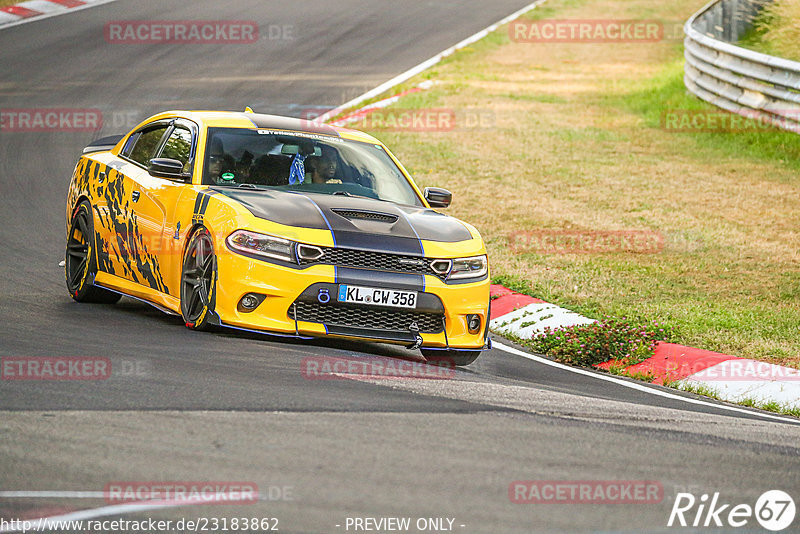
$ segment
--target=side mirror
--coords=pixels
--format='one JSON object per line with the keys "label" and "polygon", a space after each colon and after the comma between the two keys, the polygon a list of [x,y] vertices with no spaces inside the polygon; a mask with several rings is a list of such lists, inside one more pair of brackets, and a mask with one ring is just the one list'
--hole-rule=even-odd
{"label": "side mirror", "polygon": [[148,171],[151,176],[176,180],[183,180],[187,177],[183,173],[183,164],[178,160],[166,158],[156,158],[150,160],[148,166]]}
{"label": "side mirror", "polygon": [[424,190],[424,197],[432,208],[446,208],[452,203],[452,193],[445,189],[433,187],[426,187]]}

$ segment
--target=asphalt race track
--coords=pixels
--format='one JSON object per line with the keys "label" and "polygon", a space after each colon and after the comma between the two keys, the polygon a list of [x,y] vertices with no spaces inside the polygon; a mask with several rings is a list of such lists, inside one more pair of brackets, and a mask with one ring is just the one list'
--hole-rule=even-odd
{"label": "asphalt race track", "polygon": [[[27,108],[87,108],[103,110],[103,132],[0,132],[0,356],[95,356],[109,358],[117,369],[129,370],[101,382],[0,381],[0,518],[34,517],[105,506],[103,498],[8,497],[2,491],[99,491],[114,481],[253,481],[264,499],[256,504],[181,507],[108,516],[129,518],[278,517],[280,532],[347,532],[347,517],[451,518],[456,532],[527,532],[666,531],[676,492],[720,494],[720,502],[753,505],[763,492],[777,488],[800,496],[800,426],[793,419],[766,419],[751,411],[732,412],[712,403],[694,404],[537,363],[495,348],[448,380],[308,380],[301,374],[301,360],[310,356],[391,357],[421,361],[420,355],[397,347],[327,341],[299,342],[231,332],[197,333],[182,327],[180,320],[127,297],[114,306],[76,304],[68,297],[63,279],[64,205],[69,177],[82,147],[101,134],[124,133],[148,115],[167,109],[244,109],[299,116],[306,108],[331,108],[363,93],[526,5],[528,0],[370,1],[366,0],[196,2],[123,0],[0,31],[0,110]],[[102,29],[109,20],[254,20],[263,36],[256,44],[152,45],[107,44]],[[515,504],[509,500],[509,485],[515,480],[652,480],[663,486],[663,498],[656,504]],[[282,28],[281,38],[270,39],[270,28]]]}

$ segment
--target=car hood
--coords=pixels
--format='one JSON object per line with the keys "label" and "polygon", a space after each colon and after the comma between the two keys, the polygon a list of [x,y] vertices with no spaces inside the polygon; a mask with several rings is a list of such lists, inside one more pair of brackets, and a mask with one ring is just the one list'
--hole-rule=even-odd
{"label": "car hood", "polygon": [[234,200],[249,210],[254,216],[284,225],[306,228],[331,230],[335,246],[349,248],[424,256],[421,240],[444,242],[459,242],[473,239],[468,228],[460,221],[427,208],[400,205],[385,201],[340,195],[263,190],[234,189],[226,187],[215,187],[214,190]]}

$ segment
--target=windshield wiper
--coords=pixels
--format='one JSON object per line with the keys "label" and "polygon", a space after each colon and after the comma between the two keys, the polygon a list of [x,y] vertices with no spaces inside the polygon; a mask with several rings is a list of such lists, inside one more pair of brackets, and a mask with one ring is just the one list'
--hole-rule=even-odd
{"label": "windshield wiper", "polygon": [[355,196],[347,191],[339,190],[332,193],[334,195],[342,195],[350,197]]}
{"label": "windshield wiper", "polygon": [[255,189],[259,190],[262,188],[257,187],[253,184],[247,183],[240,183],[236,185],[240,188],[244,188]]}

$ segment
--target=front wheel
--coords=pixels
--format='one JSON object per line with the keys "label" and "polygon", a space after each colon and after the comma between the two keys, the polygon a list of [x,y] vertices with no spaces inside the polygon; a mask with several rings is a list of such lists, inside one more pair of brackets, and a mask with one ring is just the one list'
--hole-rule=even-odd
{"label": "front wheel", "polygon": [[182,317],[187,327],[198,330],[205,330],[211,326],[210,321],[214,306],[217,274],[217,264],[210,232],[204,227],[200,227],[192,236],[184,254],[180,297]]}
{"label": "front wheel", "polygon": [[465,366],[471,364],[477,359],[481,352],[480,350],[472,351],[438,350],[427,349],[421,348],[421,353],[426,358],[427,362],[436,365],[446,365]]}
{"label": "front wheel", "polygon": [[102,303],[116,303],[120,298],[120,294],[92,285],[91,281],[96,273],[97,258],[95,247],[96,242],[93,227],[93,220],[90,203],[83,201],[74,209],[67,240],[65,263],[65,275],[67,288],[72,298],[79,302]]}

